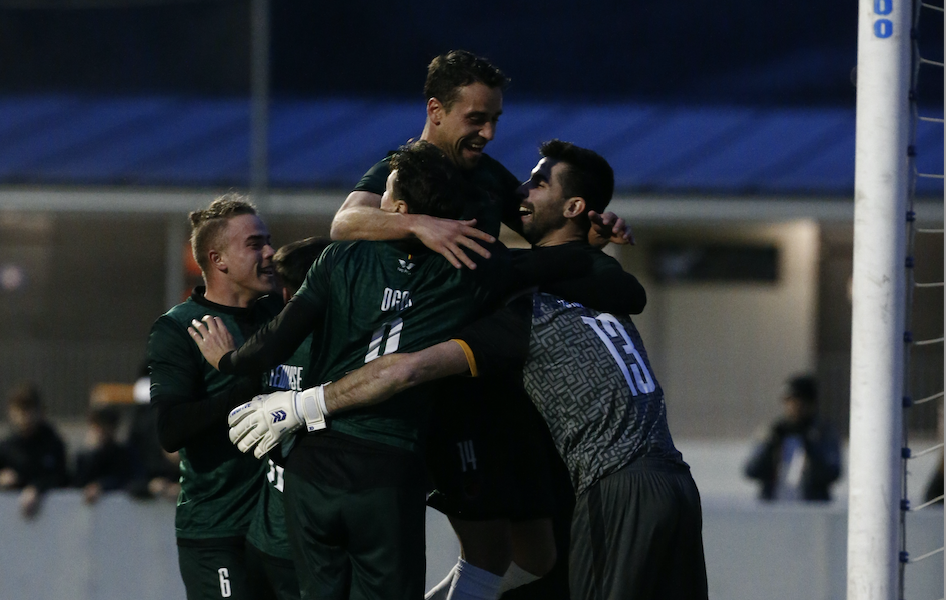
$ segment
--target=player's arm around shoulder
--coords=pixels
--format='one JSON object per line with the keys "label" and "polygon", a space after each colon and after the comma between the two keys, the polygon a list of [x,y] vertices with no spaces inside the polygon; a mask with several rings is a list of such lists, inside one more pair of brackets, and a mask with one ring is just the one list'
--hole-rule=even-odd
{"label": "player's arm around shoulder", "polygon": [[464,252],[465,248],[487,259],[491,254],[476,241],[495,242],[495,237],[475,228],[476,220],[462,221],[435,217],[428,215],[384,211],[380,209],[380,195],[364,191],[353,191],[336,214],[331,227],[332,240],[373,240],[382,241],[415,238],[432,250],[442,255],[456,268],[466,267],[476,269],[476,263]]}

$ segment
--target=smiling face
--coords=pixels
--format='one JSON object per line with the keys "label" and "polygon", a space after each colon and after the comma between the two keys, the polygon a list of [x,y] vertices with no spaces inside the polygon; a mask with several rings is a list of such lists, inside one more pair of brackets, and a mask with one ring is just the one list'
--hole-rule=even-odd
{"label": "smiling face", "polygon": [[562,229],[568,222],[565,212],[566,200],[560,180],[561,173],[567,168],[566,164],[554,159],[542,158],[531,172],[530,179],[522,184],[517,190],[521,199],[520,214],[523,230],[523,237],[533,245],[540,245],[550,234]]}
{"label": "smiling face", "polygon": [[225,267],[224,273],[231,289],[241,297],[252,299],[275,291],[277,284],[273,262],[274,250],[271,244],[270,234],[266,226],[258,216],[251,214],[243,214],[229,219],[226,228],[221,234],[220,238],[222,243],[217,262],[221,262]]}
{"label": "smiling face", "polygon": [[498,87],[492,88],[482,83],[476,82],[461,88],[457,98],[448,110],[435,98],[428,100],[428,119],[430,127],[427,131],[427,140],[435,144],[461,169],[472,169],[477,165],[483,154],[484,148],[494,137],[497,123],[502,111],[502,90]]}

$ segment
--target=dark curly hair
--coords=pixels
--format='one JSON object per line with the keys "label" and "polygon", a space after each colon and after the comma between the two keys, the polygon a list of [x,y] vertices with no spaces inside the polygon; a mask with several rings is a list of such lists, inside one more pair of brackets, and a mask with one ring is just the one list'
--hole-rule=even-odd
{"label": "dark curly hair", "polygon": [[330,239],[321,237],[311,237],[305,239],[292,242],[282,246],[275,252],[273,263],[277,273],[280,277],[284,286],[294,291],[298,290],[302,285],[311,266],[320,256],[327,246],[332,243]]}
{"label": "dark curly hair", "polygon": [[483,58],[464,50],[452,50],[433,59],[428,67],[428,72],[424,88],[425,98],[437,98],[448,113],[458,97],[461,88],[478,82],[492,88],[505,88],[509,80],[502,71]]}
{"label": "dark curly hair", "polygon": [[394,198],[405,202],[410,213],[427,215],[444,218],[457,219],[462,215],[463,209],[469,198],[470,186],[454,163],[438,148],[429,142],[420,141],[402,147],[395,153],[390,162],[390,168],[397,171],[397,177],[394,184]]}

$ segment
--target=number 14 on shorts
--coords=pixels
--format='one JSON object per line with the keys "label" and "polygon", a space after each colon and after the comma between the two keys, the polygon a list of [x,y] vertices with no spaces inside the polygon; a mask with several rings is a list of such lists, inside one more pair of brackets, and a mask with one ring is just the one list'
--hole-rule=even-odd
{"label": "number 14 on shorts", "polygon": [[462,472],[466,472],[469,470],[476,470],[476,459],[473,442],[472,440],[465,440],[457,443],[460,459]]}

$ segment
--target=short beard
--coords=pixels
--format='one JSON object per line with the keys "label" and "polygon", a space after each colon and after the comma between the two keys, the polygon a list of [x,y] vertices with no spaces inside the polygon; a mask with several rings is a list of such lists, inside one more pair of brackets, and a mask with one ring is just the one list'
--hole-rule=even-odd
{"label": "short beard", "polygon": [[533,211],[532,221],[523,227],[523,236],[530,245],[535,245],[547,236],[548,233],[559,229],[567,222],[567,218],[563,215],[559,214],[557,218],[544,218],[540,220],[536,220],[536,215]]}

